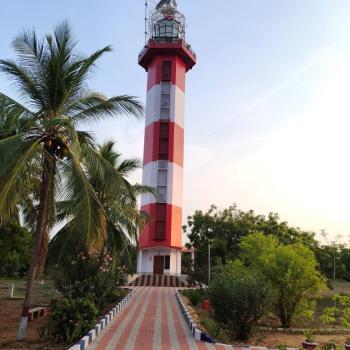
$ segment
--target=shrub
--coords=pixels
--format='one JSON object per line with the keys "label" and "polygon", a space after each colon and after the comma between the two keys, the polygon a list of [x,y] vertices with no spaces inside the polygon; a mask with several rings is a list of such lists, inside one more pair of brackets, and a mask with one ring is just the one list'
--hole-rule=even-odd
{"label": "shrub", "polygon": [[270,285],[258,274],[244,267],[238,260],[227,264],[222,272],[217,274],[212,283],[209,289],[210,300],[214,310],[214,316],[216,320],[233,330],[238,338],[245,340],[250,337],[257,323],[262,317],[266,315],[269,309],[272,292]]}
{"label": "shrub", "polygon": [[323,310],[323,314],[320,317],[321,322],[328,324],[341,324],[343,327],[350,328],[350,296],[344,295],[335,294],[332,298],[334,302],[335,306],[331,307],[327,307]]}
{"label": "shrub", "polygon": [[118,304],[128,293],[128,291],[124,289],[118,288],[120,289],[115,290],[110,292],[106,297],[107,302],[111,304]]}
{"label": "shrub", "polygon": [[328,341],[325,345],[323,345],[321,349],[324,350],[341,350],[341,348],[337,346],[336,342],[333,340]]}
{"label": "shrub", "polygon": [[64,299],[54,302],[51,313],[50,314],[49,321],[46,333],[47,333],[48,337],[61,342],[72,342],[77,340],[83,336],[94,326],[98,312],[95,306],[90,300],[81,298],[82,299]]}
{"label": "shrub", "polygon": [[189,300],[193,306],[197,306],[203,299],[201,294],[200,294],[199,290],[195,289],[189,289],[184,291],[183,292],[183,293]]}
{"label": "shrub", "polygon": [[114,264],[111,256],[105,249],[100,253],[80,253],[77,257],[63,260],[59,264],[55,265],[53,272],[53,276],[57,288],[67,299],[87,298],[91,299],[100,310],[104,309],[108,303],[113,302],[113,294],[116,288],[124,282],[124,276],[120,268]]}
{"label": "shrub", "polygon": [[222,343],[229,343],[230,341],[229,335],[227,330],[222,324],[218,324],[216,321],[209,317],[203,314],[202,314],[200,318],[201,322],[211,337],[212,337],[216,340]]}

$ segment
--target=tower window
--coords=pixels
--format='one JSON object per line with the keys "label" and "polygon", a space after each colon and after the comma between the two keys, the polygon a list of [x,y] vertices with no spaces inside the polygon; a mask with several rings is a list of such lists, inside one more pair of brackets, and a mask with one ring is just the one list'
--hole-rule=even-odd
{"label": "tower window", "polygon": [[166,204],[163,204],[157,203],[156,208],[156,217],[155,228],[154,239],[159,240],[164,240],[166,237]]}
{"label": "tower window", "polygon": [[167,82],[171,81],[172,66],[172,62],[170,61],[163,61],[162,64],[162,80],[163,82]]}
{"label": "tower window", "polygon": [[159,134],[159,142],[158,159],[162,160],[166,160],[168,159],[169,147],[169,123],[167,122],[162,122],[160,123]]}

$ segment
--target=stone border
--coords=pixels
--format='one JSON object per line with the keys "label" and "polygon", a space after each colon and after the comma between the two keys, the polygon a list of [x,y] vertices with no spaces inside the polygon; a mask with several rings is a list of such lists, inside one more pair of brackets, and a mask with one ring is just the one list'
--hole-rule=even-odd
{"label": "stone border", "polygon": [[[193,320],[184,301],[182,299],[179,292],[182,290],[177,288],[176,292],[176,296],[180,306],[182,312],[195,340],[198,341],[202,341],[212,343],[216,345],[227,346],[231,346],[233,349],[238,348],[242,350],[270,350],[266,347],[244,345],[240,346],[230,345],[228,344],[216,343],[215,340],[206,333],[200,330],[200,329],[197,325]],[[287,350],[299,350],[299,348],[287,348]]]}
{"label": "stone border", "polygon": [[179,291],[182,291],[178,289],[177,291],[176,289],[176,296],[180,306],[186,322],[188,325],[193,335],[195,340],[199,341],[203,341],[211,343],[215,343],[215,342],[209,335],[202,331],[200,329],[197,325],[193,320],[190,314],[186,305],[183,301],[180,295]]}
{"label": "stone border", "polygon": [[[336,328],[314,328],[316,329],[311,329],[314,333],[314,335],[346,335],[350,334],[350,329]],[[306,330],[310,330],[309,329],[297,328],[287,328],[273,327],[269,327],[261,326],[263,327],[259,327],[259,329],[265,331],[269,331],[286,334],[303,334]]]}
{"label": "stone border", "polygon": [[91,344],[106,326],[124,307],[130,300],[136,290],[132,289],[116,306],[97,323],[94,328],[87,333],[80,341],[67,350],[85,350],[89,344]]}

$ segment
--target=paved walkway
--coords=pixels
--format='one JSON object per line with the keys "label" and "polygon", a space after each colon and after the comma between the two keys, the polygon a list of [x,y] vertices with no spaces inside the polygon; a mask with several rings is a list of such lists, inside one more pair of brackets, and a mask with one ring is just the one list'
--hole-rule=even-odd
{"label": "paved walkway", "polygon": [[175,288],[149,287],[137,287],[134,295],[123,311],[115,317],[107,327],[102,331],[98,337],[87,349],[90,350],[113,350],[117,349],[134,350],[164,350],[169,349],[173,350],[192,349],[197,350],[232,349],[232,346],[221,346],[195,341],[186,324],[175,297]]}

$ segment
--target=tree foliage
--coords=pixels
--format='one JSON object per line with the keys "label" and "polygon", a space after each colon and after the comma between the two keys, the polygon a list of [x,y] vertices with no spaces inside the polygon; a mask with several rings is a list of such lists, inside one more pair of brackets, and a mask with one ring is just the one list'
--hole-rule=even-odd
{"label": "tree foliage", "polygon": [[0,123],[5,126],[8,120],[14,118],[22,122],[5,128],[10,132],[3,132],[0,141],[0,222],[6,222],[17,210],[24,191],[33,181],[33,174],[38,184],[36,195],[38,202],[35,218],[35,231],[31,263],[28,274],[26,292],[18,338],[23,339],[35,275],[43,267],[46,258],[49,232],[56,222],[57,199],[64,200],[73,220],[69,228],[72,235],[82,231],[90,250],[102,248],[107,236],[107,224],[103,206],[89,179],[89,173],[108,174],[108,191],[117,188],[127,196],[132,194],[132,189],[125,185],[118,171],[95,150],[93,137],[89,133],[79,131],[78,125],[95,121],[103,118],[122,115],[127,116],[142,117],[143,107],[135,97],[126,95],[107,97],[102,94],[89,89],[88,81],[97,62],[104,54],[111,51],[111,47],[107,46],[85,57],[77,53],[75,40],[68,22],[64,22],[55,28],[54,32],[41,39],[35,31],[23,32],[14,40],[13,45],[17,55],[17,60],[0,60],[0,70],[13,82],[22,102],[16,101],[0,93],[5,109],[0,116],[4,120]]}
{"label": "tree foliage", "polygon": [[286,245],[280,244],[276,238],[272,236],[266,236],[261,233],[255,233],[243,238],[241,244],[241,258],[245,265],[254,271],[264,276],[266,280],[271,284],[276,293],[274,304],[275,311],[280,320],[283,327],[289,327],[293,319],[297,316],[299,312],[312,311],[314,304],[314,300],[318,297],[321,290],[324,286],[324,279],[317,270],[317,262],[313,252],[308,248],[300,243],[288,244]]}
{"label": "tree foliage", "polygon": [[[110,140],[97,147],[96,151],[101,158],[106,163],[119,174],[120,180],[128,191],[124,190],[118,186],[110,185],[109,172],[101,172],[97,169],[86,166],[89,170],[88,177],[90,184],[95,191],[98,199],[104,210],[104,224],[106,228],[106,237],[103,247],[111,253],[114,261],[127,268],[130,273],[134,273],[135,257],[135,248],[137,244],[139,231],[143,225],[149,219],[147,215],[138,209],[137,196],[142,193],[152,191],[151,188],[137,184],[132,186],[127,179],[133,171],[140,167],[140,163],[138,159],[122,159],[120,154],[114,150],[115,143]],[[49,261],[51,265],[55,264],[69,256],[73,258],[80,252],[88,253],[89,247],[89,243],[83,231],[79,230],[79,226],[75,222],[79,218],[72,216],[70,209],[70,203],[63,201],[58,203],[58,221],[68,220],[68,223],[60,230],[59,230],[51,241],[49,246],[50,256]],[[70,234],[74,231],[74,235]],[[80,244],[76,244],[77,240]]]}
{"label": "tree foliage", "polygon": [[350,296],[336,294],[332,296],[332,301],[334,302],[334,306],[325,308],[322,315],[320,316],[320,320],[326,324],[339,324],[344,327],[350,328]]}
{"label": "tree foliage", "polygon": [[11,220],[0,227],[0,276],[12,277],[19,273],[23,274],[28,268],[30,257],[30,253],[32,241],[32,234],[25,228],[20,226],[18,222],[14,220]]}
{"label": "tree foliage", "polygon": [[[207,212],[197,211],[187,219],[187,225],[183,228],[189,239],[188,248],[195,248],[194,277],[197,281],[206,283],[208,274],[208,243],[207,236],[211,241],[211,251],[213,272],[215,272],[215,265],[222,265],[231,260],[238,258],[241,251],[240,244],[241,240],[249,234],[255,232],[261,232],[265,235],[271,235],[275,237],[277,241],[284,244],[301,243],[313,249],[318,246],[313,233],[300,230],[299,228],[292,227],[280,219],[277,213],[271,213],[267,216],[255,214],[253,210],[247,211],[239,210],[235,204],[226,209],[222,210],[218,210],[216,206],[212,206]],[[192,267],[187,266],[187,271]]]}

